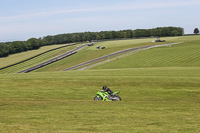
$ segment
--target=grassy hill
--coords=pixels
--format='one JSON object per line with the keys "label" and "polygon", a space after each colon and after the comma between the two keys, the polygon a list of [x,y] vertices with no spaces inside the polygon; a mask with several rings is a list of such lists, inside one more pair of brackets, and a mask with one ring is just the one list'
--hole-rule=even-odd
{"label": "grassy hill", "polygon": [[[115,60],[111,62],[102,65],[102,64],[91,69],[104,69],[125,68],[148,67],[153,67],[176,66],[199,66],[199,62],[198,61],[200,57],[199,52],[200,54],[200,49],[198,48],[199,44],[199,36],[189,36],[191,37],[185,36],[187,37],[171,37],[161,38],[167,40],[167,42],[159,43],[152,43],[153,38],[149,39],[138,39],[128,40],[112,41],[100,42],[95,44],[95,46],[86,48],[82,51],[79,51],[79,53],[69,58],[64,59],[50,65],[44,67],[35,71],[35,72],[52,71],[58,71],[93,59],[96,58],[107,55],[114,52],[130,48],[145,46],[162,44],[169,43],[180,42],[184,42],[184,43],[171,46],[172,47],[161,47],[142,51],[135,53],[134,53],[130,56],[124,57],[119,60]],[[104,46],[107,48],[103,50],[100,50],[96,49],[96,46]],[[107,59],[111,59],[115,57],[111,57]]]}
{"label": "grassy hill", "polygon": [[120,60],[115,60],[106,64],[95,67],[95,69],[110,69],[129,68],[137,68],[146,67],[144,68],[153,67],[174,67],[193,66],[200,66],[200,42],[192,41],[188,42],[187,40],[187,42],[180,44],[173,45],[169,47],[159,47],[151,49],[140,51],[129,56],[118,59]]}
{"label": "grassy hill", "polygon": [[40,48],[36,50],[32,50],[25,52],[23,52],[15,54],[9,55],[8,57],[4,57],[0,58],[0,68],[16,63],[26,59],[42,53],[49,50],[60,47],[65,45],[67,44],[63,44],[61,45],[53,45],[41,47]]}
{"label": "grassy hill", "polygon": [[[169,47],[161,47],[141,51],[108,63],[102,64],[88,70],[80,71],[55,71],[65,67],[91,59],[91,56],[101,56],[108,53],[131,47],[135,47],[152,44],[150,39],[118,41],[100,42],[93,47],[89,47],[81,51],[67,61],[65,59],[55,63],[50,66],[40,69],[36,72],[21,74],[0,74],[0,132],[15,132],[19,133],[28,132],[84,132],[88,133],[97,132],[103,132],[107,133],[114,132],[136,132],[141,133],[158,132],[167,133],[172,132],[191,133],[200,131],[200,114],[200,79],[199,52],[199,36],[189,36],[187,37],[179,37],[165,38],[169,43],[174,42],[185,42]],[[122,102],[100,102],[92,101],[97,91],[102,89],[102,85],[106,85],[114,91],[119,91],[122,98]],[[95,49],[99,45],[106,46],[105,51]]]}
{"label": "grassy hill", "polygon": [[[58,71],[75,65],[81,63],[94,59],[100,57],[122,50],[130,48],[134,48],[137,47],[155,45],[162,44],[164,43],[152,43],[152,40],[155,38],[150,38],[146,39],[137,39],[123,40],[113,41],[99,42],[95,43],[95,45],[91,47],[87,47],[87,48],[83,50],[78,52],[78,54],[74,55],[69,58],[64,59],[57,62],[44,67],[35,71],[35,72],[52,71]],[[165,39],[168,39],[168,43],[170,43],[179,41],[177,37],[172,37],[168,38]],[[102,50],[96,49],[96,46],[106,47],[106,49]],[[110,58],[112,58],[111,56]]]}
{"label": "grassy hill", "polygon": [[[162,38],[168,41],[167,42],[159,43],[151,43],[154,38],[144,39],[133,39],[127,40],[111,41],[101,42],[95,43],[95,45],[91,47],[88,47],[83,50],[78,52],[78,54],[72,56],[59,61],[49,65],[36,70],[34,71],[36,72],[53,71],[59,71],[77,64],[85,62],[99,57],[107,55],[114,52],[130,48],[145,46],[162,44],[164,43],[185,42],[184,44],[180,46],[181,48],[176,48],[178,49],[174,50],[174,45],[173,47],[169,49],[165,48],[164,52],[165,52],[163,55],[162,51],[163,53],[163,47],[159,48],[155,48],[151,50],[148,50],[140,52],[142,54],[135,53],[135,54],[124,59],[125,62],[121,62],[121,58],[120,61],[114,63],[113,61],[111,64],[111,66],[106,68],[115,68],[117,65],[119,69],[125,67],[118,64],[122,64],[124,65],[128,64],[128,67],[132,68],[133,67],[145,67],[145,65],[146,64],[150,64],[146,66],[146,67],[153,66],[164,66],[166,65],[166,61],[169,61],[172,65],[173,66],[175,66],[180,63],[173,65],[173,60],[172,62],[166,58],[173,58],[175,63],[176,61],[174,57],[178,58],[177,54],[177,50],[179,50],[181,54],[186,54],[183,56],[187,56],[187,45],[186,47],[182,47],[181,46],[190,44],[190,50],[191,49],[195,49],[194,51],[189,51],[191,55],[196,54],[197,57],[198,55],[198,49],[196,49],[198,47],[198,43],[196,46],[197,39],[198,41],[198,36],[192,36],[190,37],[170,37]],[[4,70],[0,71],[0,73],[15,73],[43,62],[56,56],[64,52],[65,51],[75,48],[76,47],[72,47],[68,48],[64,48],[67,50],[61,50],[61,49],[47,53],[44,55],[38,57],[31,60],[15,66]],[[21,58],[22,56],[15,56],[13,57],[7,57],[7,59],[13,61],[14,59],[17,61],[22,60]],[[107,48],[103,50],[96,49],[96,46],[103,46]],[[152,51],[157,51],[156,54],[151,54]],[[179,54],[181,60],[184,58],[186,58]],[[104,64],[98,67],[103,69]],[[146,56],[148,56],[148,60],[144,60]],[[194,45],[189,43],[195,42]],[[198,60],[198,56],[197,58],[194,56],[195,59]],[[190,57],[185,57],[188,59],[190,60]],[[24,56],[28,55],[28,51],[27,54],[22,57],[24,58]],[[6,63],[3,62],[4,67]],[[164,61],[164,64],[161,62],[160,61]],[[106,65],[109,66],[110,62]],[[115,58],[113,57],[109,57],[109,59],[111,58]],[[179,46],[180,45],[176,46],[175,47],[179,47]],[[186,51],[183,53],[184,49]],[[129,59],[133,60],[135,61],[129,61],[131,60]],[[156,56],[156,58],[154,57],[152,56]],[[127,60],[128,63],[126,63]],[[155,63],[158,62],[157,64]],[[186,65],[188,64],[187,62]]]}
{"label": "grassy hill", "polygon": [[[78,52],[78,54],[74,55],[69,58],[64,59],[57,62],[44,67],[40,69],[36,70],[36,72],[51,71],[57,71],[62,70],[69,67],[73,66],[77,64],[85,62],[99,57],[107,55],[111,53],[125,49],[142,46],[152,45],[151,39],[133,39],[129,40],[125,40],[113,41],[99,42],[95,43],[95,45],[91,47],[87,47],[87,48],[83,50]],[[96,46],[103,46],[107,48],[102,50],[97,49],[96,50]]]}
{"label": "grassy hill", "polygon": [[[121,50],[129,48],[137,47],[142,46],[153,45],[152,40],[153,39],[133,39],[131,40],[111,41],[95,43],[95,46],[91,47],[88,47],[82,51],[81,51],[76,55],[69,58],[64,59],[52,64],[38,70],[35,70],[40,72],[43,71],[58,71],[74,65],[78,63],[80,63],[102,56]],[[31,60],[2,71],[0,69],[0,73],[16,73],[16,72],[27,68],[40,63],[44,62],[44,61],[56,56],[60,53],[61,54],[64,50],[59,49],[59,50],[49,52],[44,55],[38,57]],[[19,54],[15,54],[15,56],[11,56],[4,58],[2,58],[2,66],[6,66],[7,64],[11,65],[10,64],[18,62],[31,57],[31,53],[33,53],[32,56],[36,55],[39,53],[44,52],[44,50],[49,50],[49,47],[45,47],[38,50],[36,50],[25,52]],[[96,49],[96,46],[104,46],[107,48],[103,50],[100,50]],[[69,50],[76,47],[71,47],[69,48],[64,48],[68,50]],[[55,46],[51,46],[52,48],[57,47],[57,45]]]}
{"label": "grassy hill", "polygon": [[[70,47],[64,47],[50,51],[41,55],[31,59],[19,64],[9,67],[5,69],[0,70],[0,73],[15,73],[20,71],[31,67],[41,63],[55,57],[60,55],[75,48],[76,47],[78,46],[68,46]],[[16,58],[15,56],[13,57],[8,57],[7,56],[8,60],[7,62],[12,63],[9,60],[9,59],[14,60],[14,59],[18,61],[22,61],[22,59],[28,59],[24,57],[29,57],[29,54],[33,51],[30,51],[28,52],[17,54]],[[37,53],[42,53],[40,52],[45,51],[43,49],[47,50],[45,52],[52,49],[53,48],[49,49],[49,47],[45,47],[45,48],[37,50],[36,54]],[[60,47],[63,46],[63,45],[60,45]],[[5,62],[4,62],[5,64],[7,63]],[[66,44],[64,45],[65,46],[66,46]],[[22,55],[24,56],[21,56]]]}

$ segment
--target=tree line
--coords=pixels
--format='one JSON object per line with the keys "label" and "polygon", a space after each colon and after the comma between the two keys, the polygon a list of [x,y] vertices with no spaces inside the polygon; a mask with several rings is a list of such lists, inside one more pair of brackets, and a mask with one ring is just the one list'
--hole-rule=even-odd
{"label": "tree line", "polygon": [[129,38],[151,37],[153,36],[156,37],[175,36],[182,36],[184,33],[184,29],[179,27],[156,27],[158,28],[150,29],[143,29],[129,30],[111,31],[91,32],[72,33],[53,35],[51,36],[49,35],[42,38],[31,38],[26,41],[16,41],[10,42],[0,43],[0,57],[5,57],[11,54],[31,50],[37,49],[43,46],[51,45],[56,44],[60,44],[78,42],[82,42],[94,40],[114,39]]}

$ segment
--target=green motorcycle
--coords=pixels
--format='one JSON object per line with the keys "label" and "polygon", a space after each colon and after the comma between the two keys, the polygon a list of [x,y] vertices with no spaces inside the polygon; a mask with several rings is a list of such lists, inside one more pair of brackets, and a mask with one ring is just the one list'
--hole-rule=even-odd
{"label": "green motorcycle", "polygon": [[120,92],[121,91],[114,92],[112,96],[108,94],[108,92],[103,91],[105,90],[101,90],[97,92],[95,97],[94,98],[95,101],[121,101],[121,97],[118,95]]}

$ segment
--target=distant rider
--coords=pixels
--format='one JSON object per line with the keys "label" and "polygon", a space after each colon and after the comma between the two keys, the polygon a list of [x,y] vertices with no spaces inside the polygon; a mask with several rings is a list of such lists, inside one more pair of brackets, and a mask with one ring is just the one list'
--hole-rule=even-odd
{"label": "distant rider", "polygon": [[107,88],[107,86],[103,86],[103,89],[106,93],[107,91],[109,95],[114,96],[114,95],[110,88]]}

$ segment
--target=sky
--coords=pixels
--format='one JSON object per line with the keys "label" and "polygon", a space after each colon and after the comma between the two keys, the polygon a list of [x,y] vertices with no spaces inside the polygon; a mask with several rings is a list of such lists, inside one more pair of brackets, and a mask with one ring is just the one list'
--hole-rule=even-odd
{"label": "sky", "polygon": [[84,32],[89,31],[94,32],[116,30],[114,31],[129,29],[135,30],[136,29],[149,29],[159,27],[166,27],[171,26],[184,28],[186,34],[190,34],[194,32],[194,28],[200,28],[200,18],[199,16],[200,0],[0,0],[0,42],[17,41],[24,41],[34,37],[35,38],[43,37],[49,35],[53,35],[67,33]]}

